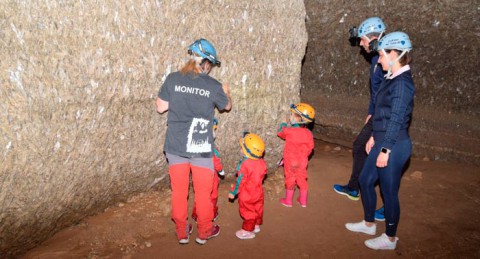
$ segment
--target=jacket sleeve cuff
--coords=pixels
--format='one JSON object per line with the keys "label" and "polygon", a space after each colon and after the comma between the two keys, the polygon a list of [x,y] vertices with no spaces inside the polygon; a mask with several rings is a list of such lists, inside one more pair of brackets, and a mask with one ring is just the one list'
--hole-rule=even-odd
{"label": "jacket sleeve cuff", "polygon": [[392,150],[393,144],[393,143],[386,141],[384,141],[382,147],[386,148],[387,149]]}

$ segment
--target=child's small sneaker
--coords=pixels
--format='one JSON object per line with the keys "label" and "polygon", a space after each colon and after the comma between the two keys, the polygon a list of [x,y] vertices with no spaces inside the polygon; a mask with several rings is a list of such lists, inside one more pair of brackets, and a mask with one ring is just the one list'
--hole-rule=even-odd
{"label": "child's small sneaker", "polygon": [[360,221],[362,222],[354,223],[346,223],[345,225],[347,229],[353,232],[357,232],[364,233],[370,235],[375,235],[376,231],[376,224],[374,224],[370,227],[367,226],[365,220]]}
{"label": "child's small sneaker", "polygon": [[181,244],[188,244],[189,242],[189,237],[193,230],[193,228],[192,224],[188,224],[187,227],[186,232],[187,230],[187,237],[179,240],[177,241]]}
{"label": "child's small sneaker", "polygon": [[188,236],[185,238],[181,239],[178,241],[180,245],[181,244],[188,244],[189,242],[189,236]]}
{"label": "child's small sneaker", "polygon": [[382,207],[376,210],[374,216],[375,220],[378,221],[385,221],[384,211],[384,207],[382,205]]}
{"label": "child's small sneaker", "polygon": [[255,238],[255,233],[253,232],[247,231],[242,229],[236,232],[236,236],[240,239],[251,239]]}
{"label": "child's small sneaker", "polygon": [[395,241],[394,242],[390,241],[389,237],[384,233],[380,236],[372,239],[367,240],[364,242],[366,246],[372,249],[377,250],[394,250],[396,247],[397,241],[399,240],[398,237],[395,237]]}
{"label": "child's small sneaker", "polygon": [[252,232],[257,233],[259,233],[261,231],[260,226],[261,225],[255,225],[254,231]]}
{"label": "child's small sneaker", "polygon": [[196,238],[196,242],[201,245],[202,245],[206,244],[207,240],[215,237],[219,235],[220,233],[220,227],[217,225],[213,225],[211,234],[205,239]]}
{"label": "child's small sneaker", "polygon": [[218,175],[223,176],[225,175],[225,172],[226,171],[222,170],[218,172]]}

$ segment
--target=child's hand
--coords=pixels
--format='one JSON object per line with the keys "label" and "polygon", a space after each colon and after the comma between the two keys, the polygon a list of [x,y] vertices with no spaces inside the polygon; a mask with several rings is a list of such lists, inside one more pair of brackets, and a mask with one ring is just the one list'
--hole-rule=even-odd
{"label": "child's hand", "polygon": [[286,123],[288,118],[288,115],[287,115],[283,118],[282,123]]}

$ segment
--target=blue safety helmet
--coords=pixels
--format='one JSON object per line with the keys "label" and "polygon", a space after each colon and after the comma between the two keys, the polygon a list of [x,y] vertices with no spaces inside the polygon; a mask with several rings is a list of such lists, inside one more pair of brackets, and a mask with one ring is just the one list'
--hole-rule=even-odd
{"label": "blue safety helmet", "polygon": [[210,61],[213,65],[220,65],[221,63],[217,58],[217,54],[215,49],[213,45],[208,41],[207,40],[202,38],[197,40],[188,47],[188,52],[191,56],[194,52],[195,53],[201,57],[206,59]]}
{"label": "blue safety helmet", "polygon": [[366,36],[371,33],[377,33],[381,34],[385,32],[386,30],[386,26],[382,20],[383,19],[381,19],[377,17],[372,17],[363,21],[360,25],[358,31],[358,37],[360,38],[364,36]]}
{"label": "blue safety helmet", "polygon": [[407,34],[403,32],[393,32],[386,35],[379,41],[378,48],[379,51],[384,49],[387,50],[392,50],[409,51],[413,49],[411,42]]}

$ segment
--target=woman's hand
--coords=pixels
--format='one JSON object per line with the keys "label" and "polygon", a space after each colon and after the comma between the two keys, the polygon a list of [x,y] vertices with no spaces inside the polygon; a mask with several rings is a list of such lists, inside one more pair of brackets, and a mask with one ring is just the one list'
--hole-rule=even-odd
{"label": "woman's hand", "polygon": [[229,83],[227,82],[228,83],[224,83],[222,86],[224,93],[228,96],[230,96]]}
{"label": "woman's hand", "polygon": [[389,154],[381,152],[380,152],[377,158],[376,166],[380,168],[386,167],[388,164]]}
{"label": "woman's hand", "polygon": [[367,154],[369,154],[375,143],[373,136],[371,137],[370,138],[366,144],[365,149]]}
{"label": "woman's hand", "polygon": [[232,103],[230,95],[229,85],[230,84],[226,83],[222,85],[222,88],[228,100],[228,102],[225,108],[223,109],[226,111],[230,111],[232,107]]}
{"label": "woman's hand", "polygon": [[370,113],[366,118],[364,124],[368,124],[367,123],[372,116]]}

